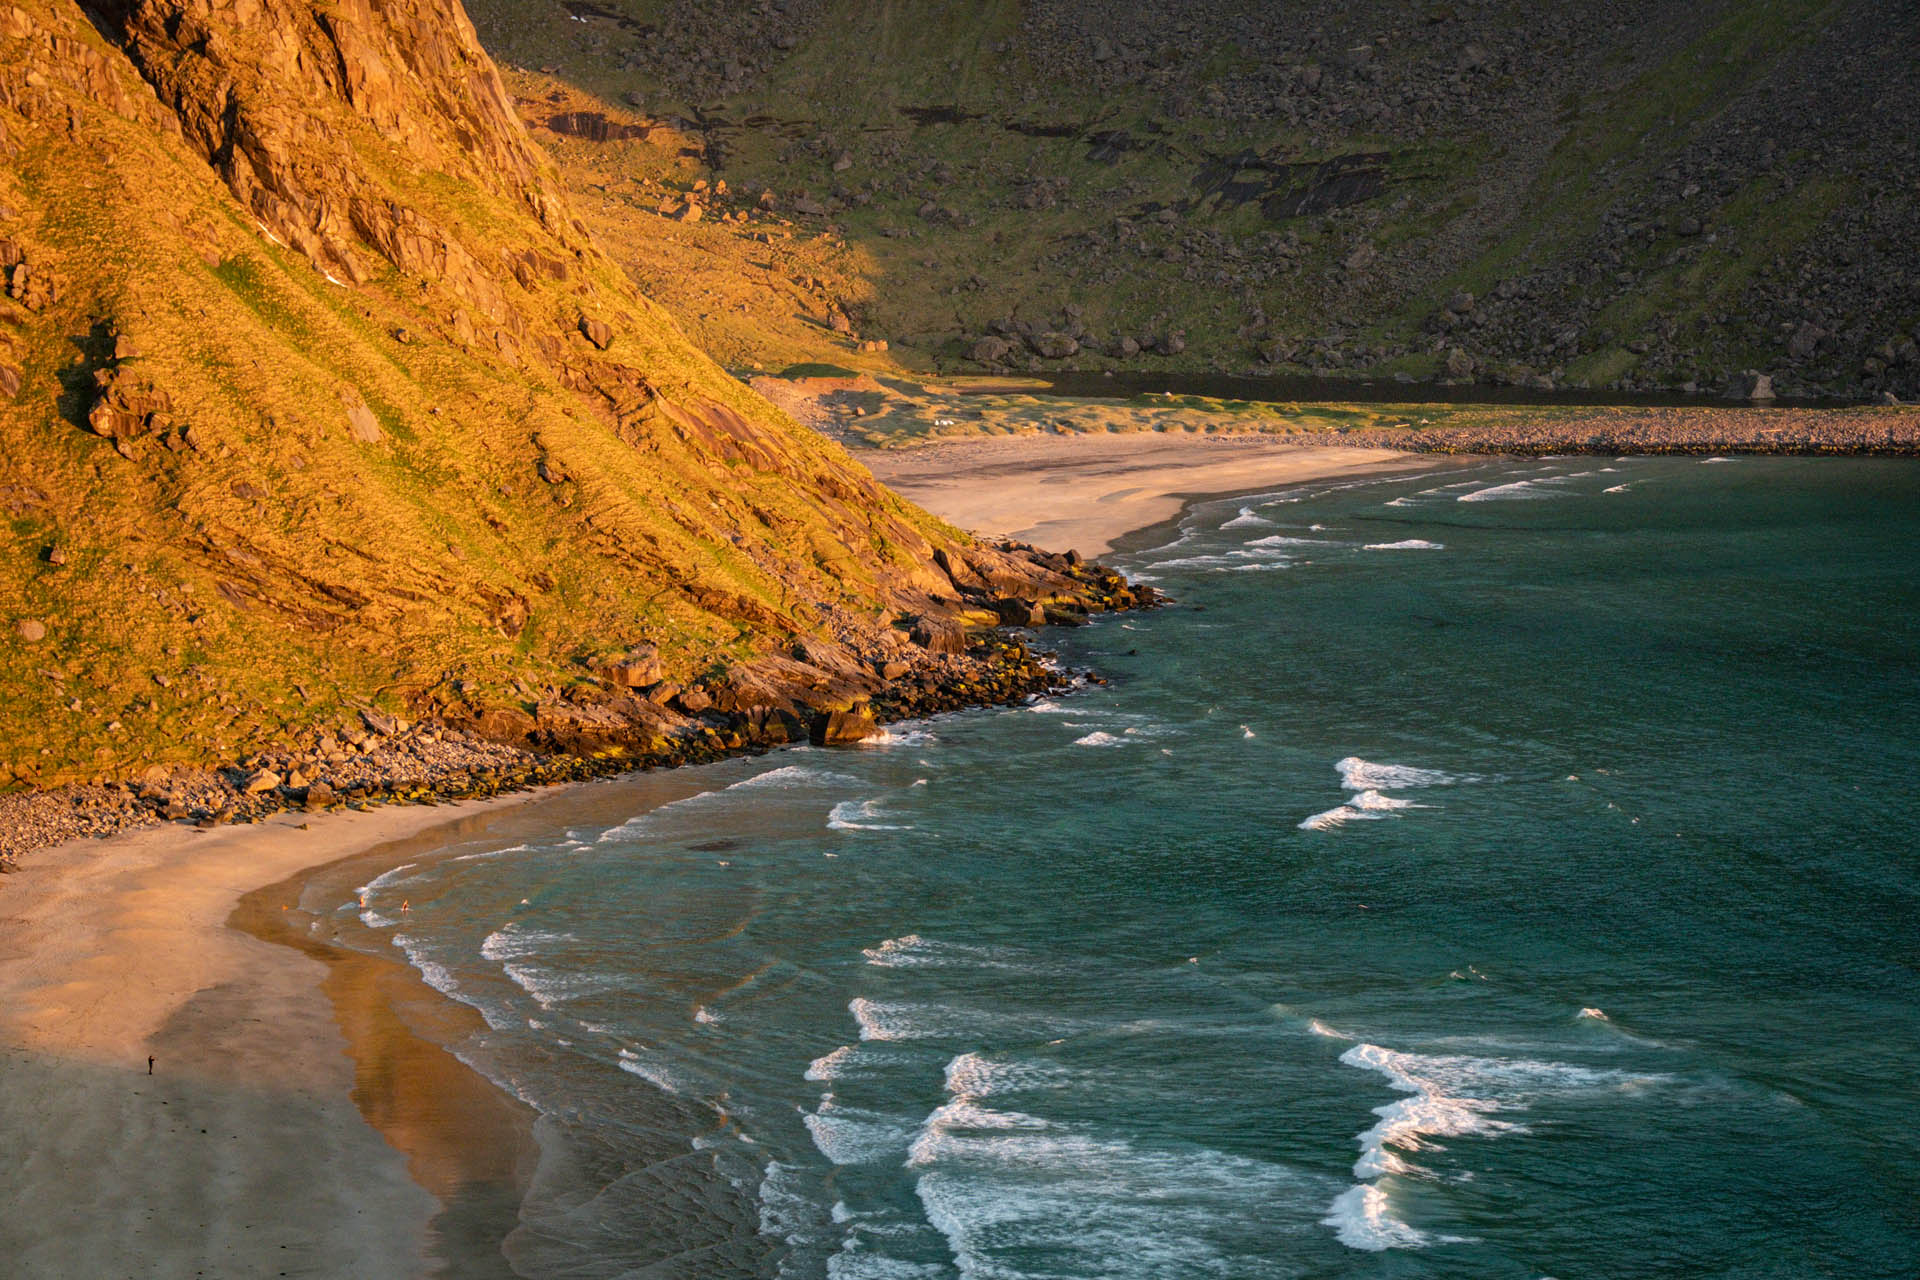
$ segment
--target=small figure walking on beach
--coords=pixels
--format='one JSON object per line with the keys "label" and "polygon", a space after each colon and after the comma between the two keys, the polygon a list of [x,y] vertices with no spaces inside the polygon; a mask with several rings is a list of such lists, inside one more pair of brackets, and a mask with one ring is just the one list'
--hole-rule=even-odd
{"label": "small figure walking on beach", "polygon": [[154,1067],[155,1059],[151,1054],[147,1059],[148,1073],[150,1076],[154,1074]]}
{"label": "small figure walking on beach", "polygon": [[403,915],[410,913],[410,901],[405,899],[404,898],[400,908]]}

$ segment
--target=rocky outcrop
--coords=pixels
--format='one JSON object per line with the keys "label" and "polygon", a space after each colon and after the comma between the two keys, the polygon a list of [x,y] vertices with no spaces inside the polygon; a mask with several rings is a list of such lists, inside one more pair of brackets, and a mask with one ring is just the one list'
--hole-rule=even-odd
{"label": "rocky outcrop", "polygon": [[457,0],[346,0],[321,7],[295,0],[102,0],[94,9],[193,145],[214,164],[245,209],[324,270],[357,284],[367,280],[369,246],[403,269],[478,276],[477,264],[456,249],[447,230],[428,224],[367,173],[348,133],[333,128],[330,107],[367,124],[408,163],[510,197],[562,241],[582,241],[550,184],[548,168],[519,127],[499,78]]}

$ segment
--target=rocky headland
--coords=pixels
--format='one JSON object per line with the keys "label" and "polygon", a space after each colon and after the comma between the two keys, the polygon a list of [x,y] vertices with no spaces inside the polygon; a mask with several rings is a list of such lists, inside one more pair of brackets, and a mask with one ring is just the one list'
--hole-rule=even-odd
{"label": "rocky headland", "polygon": [[86,9],[64,0],[0,6],[0,261],[8,287],[0,305],[0,509],[0,849],[150,820],[238,820],[277,807],[470,793],[802,739],[853,740],[887,718],[1015,696],[1057,677],[991,628],[1064,621],[1146,600],[1108,572],[1016,545],[986,545],[888,493],[838,445],[795,424],[703,355],[602,250],[518,115],[456,0],[313,6],[291,0],[122,0]]}
{"label": "rocky headland", "polygon": [[1059,667],[1014,628],[1084,625],[1092,613],[1155,607],[1158,594],[1078,557],[1003,543],[1058,576],[1051,583],[986,567],[993,579],[956,554],[941,555],[965,609],[957,616],[927,613],[875,634],[873,650],[848,662],[843,649],[807,644],[688,686],[665,680],[656,652],[631,653],[564,686],[531,691],[520,706],[479,706],[456,699],[423,703],[428,718],[417,723],[367,707],[342,723],[313,726],[223,765],[154,764],[127,778],[0,795],[0,873],[14,868],[22,854],[46,845],[163,822],[191,823],[203,828],[257,820],[290,809],[314,813],[391,804],[439,804],[644,769],[703,763],[789,744],[852,745],[884,733],[886,724],[971,707],[1009,703],[1101,676]]}

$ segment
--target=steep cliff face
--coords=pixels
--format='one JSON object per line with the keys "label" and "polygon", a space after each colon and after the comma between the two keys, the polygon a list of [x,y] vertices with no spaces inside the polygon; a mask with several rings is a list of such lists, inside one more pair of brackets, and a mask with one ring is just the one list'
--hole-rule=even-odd
{"label": "steep cliff face", "polygon": [[388,160],[478,187],[519,206],[569,251],[581,247],[534,151],[516,125],[497,75],[457,3],[349,3],[320,6],[276,0],[191,4],[170,0],[111,1],[97,8],[104,33],[130,57],[196,149],[212,163],[245,209],[323,268],[357,285],[371,279],[368,247],[404,270],[448,280],[493,314],[505,309],[449,232],[423,219],[397,192],[363,168],[355,125],[368,129],[392,152]]}
{"label": "steep cliff face", "polygon": [[[1004,594],[1071,596],[1083,588],[1035,560],[972,544],[886,492],[837,448],[799,429],[702,356],[593,244],[508,106],[497,75],[455,0],[111,0],[89,9],[61,0],[0,7],[0,262],[8,292],[0,307],[0,620],[0,784],[115,773],[155,757],[229,754],[372,697],[522,732],[549,723],[578,739],[568,706],[670,733],[682,716],[604,673],[637,653],[660,685],[771,689],[762,706],[810,689],[819,708],[857,700],[895,656],[944,662],[908,639],[907,615],[946,617]],[[966,592],[934,555],[987,571]]]}

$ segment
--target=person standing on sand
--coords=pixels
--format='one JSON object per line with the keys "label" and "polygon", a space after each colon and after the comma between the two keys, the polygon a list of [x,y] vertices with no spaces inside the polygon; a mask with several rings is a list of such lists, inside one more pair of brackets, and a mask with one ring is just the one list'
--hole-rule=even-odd
{"label": "person standing on sand", "polygon": [[154,1068],[155,1058],[151,1055],[147,1058],[148,1072],[150,1076],[154,1074]]}

